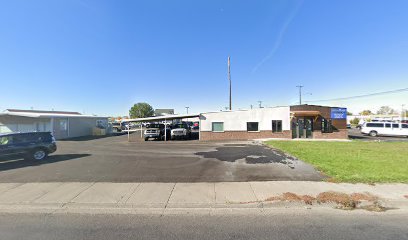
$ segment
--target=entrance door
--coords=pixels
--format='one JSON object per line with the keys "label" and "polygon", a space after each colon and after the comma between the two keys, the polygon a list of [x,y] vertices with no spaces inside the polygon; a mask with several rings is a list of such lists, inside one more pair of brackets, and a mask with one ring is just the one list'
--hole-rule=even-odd
{"label": "entrance door", "polygon": [[292,125],[292,133],[294,138],[312,138],[313,128],[313,119],[304,117],[305,118],[298,118],[296,122]]}
{"label": "entrance door", "polygon": [[298,138],[305,138],[305,122],[303,118],[299,119],[298,120]]}
{"label": "entrance door", "polygon": [[313,128],[313,119],[307,118],[305,118],[305,137],[308,138],[312,138]]}

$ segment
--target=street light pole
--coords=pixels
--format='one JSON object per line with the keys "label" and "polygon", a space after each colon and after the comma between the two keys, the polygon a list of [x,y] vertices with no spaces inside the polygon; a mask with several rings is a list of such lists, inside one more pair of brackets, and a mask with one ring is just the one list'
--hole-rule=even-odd
{"label": "street light pole", "polygon": [[185,107],[186,109],[187,115],[188,113],[189,107],[187,106]]}

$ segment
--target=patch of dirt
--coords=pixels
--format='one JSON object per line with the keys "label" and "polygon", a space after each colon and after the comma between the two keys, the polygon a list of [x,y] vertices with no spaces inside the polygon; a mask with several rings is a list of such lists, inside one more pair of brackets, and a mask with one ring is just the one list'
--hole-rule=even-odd
{"label": "patch of dirt", "polygon": [[354,193],[350,195],[351,199],[355,201],[361,202],[362,201],[373,201],[373,202],[378,200],[378,197],[373,195],[369,193]]}
{"label": "patch of dirt", "polygon": [[339,208],[344,209],[355,209],[357,206],[359,202],[352,199],[350,195],[344,193],[336,192],[321,192],[316,198],[318,203],[335,203],[339,205]]}
{"label": "patch of dirt", "polygon": [[359,209],[362,209],[373,212],[384,212],[389,209],[386,208],[382,206],[377,202],[373,202],[375,203],[368,205],[359,207],[361,208]]}
{"label": "patch of dirt", "polygon": [[[319,204],[326,203],[333,203],[337,204],[336,208],[339,209],[346,210],[363,209],[368,211],[381,212],[388,210],[380,204],[378,197],[369,193],[355,193],[349,194],[338,192],[329,191],[331,192],[323,192],[319,194],[315,197],[308,195],[300,195],[290,192],[283,193],[282,195],[270,197],[264,200],[265,202],[272,201],[281,201],[300,202],[304,202],[305,204],[312,205],[315,203]],[[362,202],[365,205],[361,205]]]}
{"label": "patch of dirt", "polygon": [[316,199],[313,197],[309,195],[298,195],[294,193],[288,192],[286,192],[279,196],[271,197],[264,200],[267,201],[286,201],[299,202],[303,202],[311,206]]}
{"label": "patch of dirt", "polygon": [[404,197],[408,199],[408,195],[404,195]]}

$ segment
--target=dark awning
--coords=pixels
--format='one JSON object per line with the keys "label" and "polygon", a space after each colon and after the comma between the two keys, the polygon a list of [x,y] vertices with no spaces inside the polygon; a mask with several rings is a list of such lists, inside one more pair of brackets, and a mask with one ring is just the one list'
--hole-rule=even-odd
{"label": "dark awning", "polygon": [[291,111],[291,116],[296,117],[308,117],[306,116],[312,117],[316,117],[321,115],[320,111]]}

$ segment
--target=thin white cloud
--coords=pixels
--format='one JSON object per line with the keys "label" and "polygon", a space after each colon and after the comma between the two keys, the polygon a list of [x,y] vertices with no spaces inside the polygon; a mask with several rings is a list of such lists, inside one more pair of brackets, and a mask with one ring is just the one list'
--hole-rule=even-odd
{"label": "thin white cloud", "polygon": [[301,0],[292,11],[285,21],[281,28],[277,38],[270,52],[253,68],[252,73],[256,72],[260,66],[261,66],[271,58],[273,57],[276,52],[279,48],[283,40],[283,38],[290,24],[296,16],[303,3],[303,0]]}

